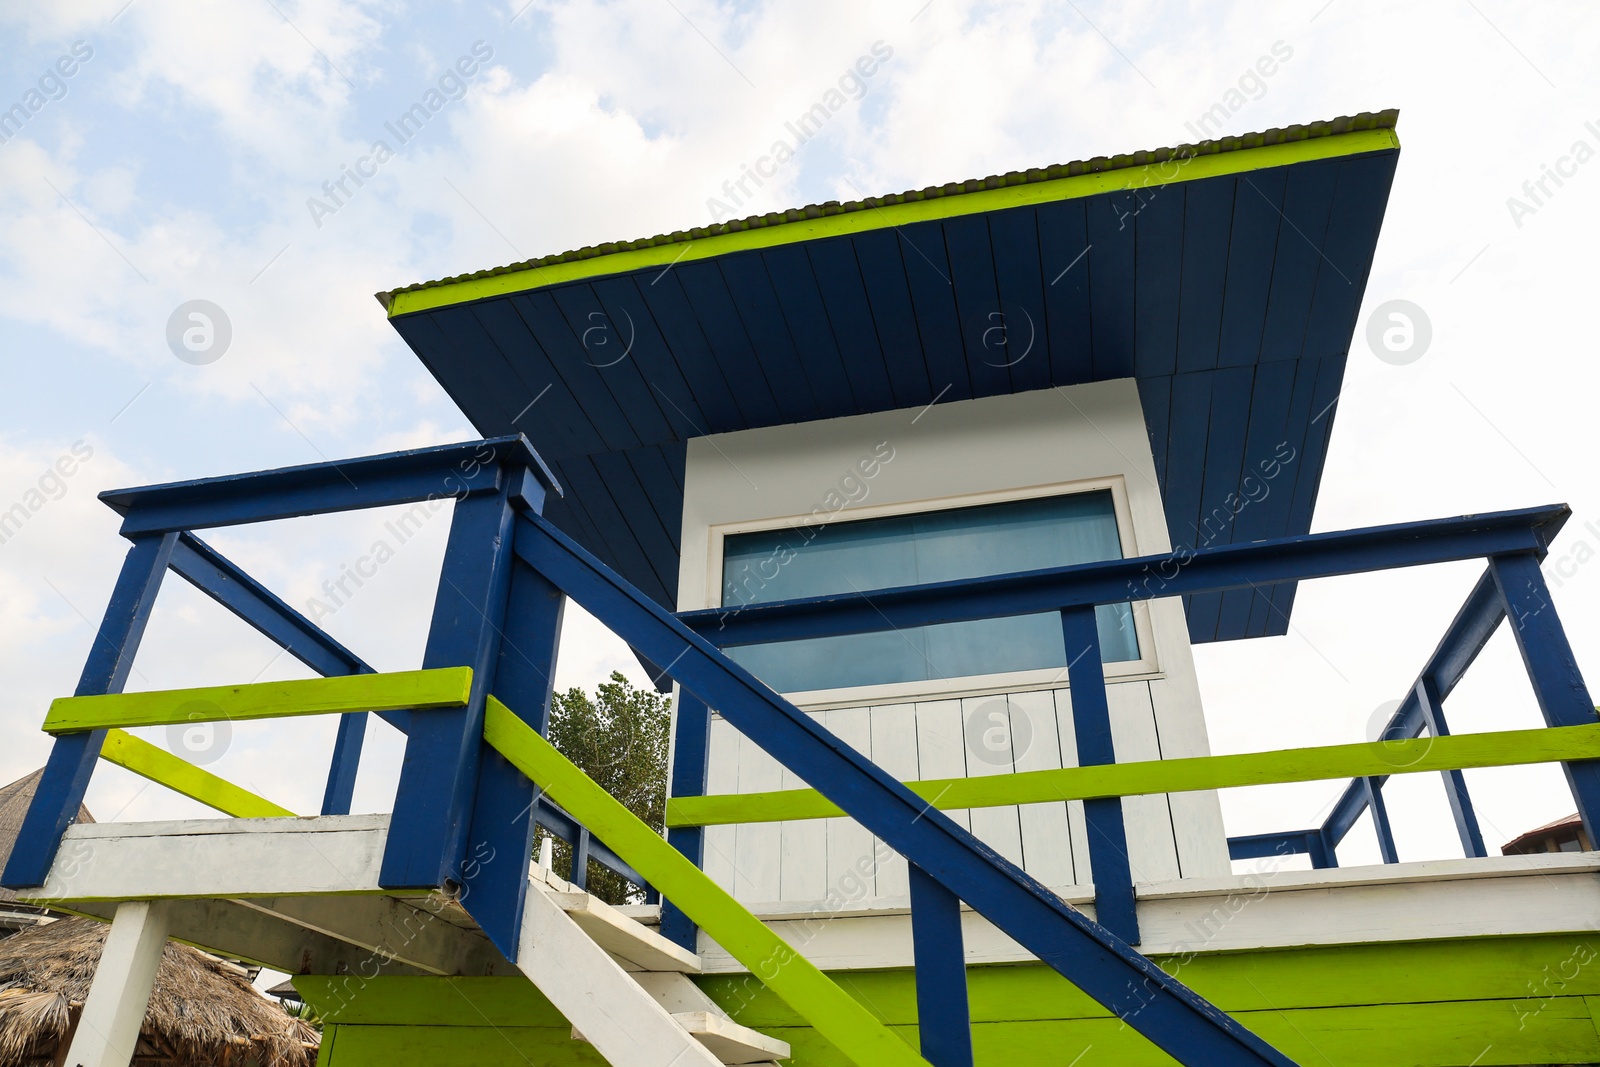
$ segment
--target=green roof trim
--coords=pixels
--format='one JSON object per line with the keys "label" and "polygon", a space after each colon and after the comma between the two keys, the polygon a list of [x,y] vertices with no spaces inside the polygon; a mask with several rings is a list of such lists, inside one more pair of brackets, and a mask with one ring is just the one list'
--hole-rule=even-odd
{"label": "green roof trim", "polygon": [[1199,143],[1074,162],[845,203],[831,202],[633,241],[602,244],[471,274],[421,283],[376,295],[392,317],[590,278],[731,253],[1020,206],[1158,186],[1318,160],[1398,149],[1395,109]]}

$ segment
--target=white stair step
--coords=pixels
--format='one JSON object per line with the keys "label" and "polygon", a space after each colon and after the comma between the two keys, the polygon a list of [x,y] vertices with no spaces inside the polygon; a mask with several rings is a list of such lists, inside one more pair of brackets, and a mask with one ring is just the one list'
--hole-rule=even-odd
{"label": "white stair step", "polygon": [[527,895],[516,965],[613,1067],[718,1067],[722,1062],[666,1010],[557,902],[541,882],[533,883]]}
{"label": "white stair step", "polygon": [[742,1025],[719,1013],[697,1011],[672,1014],[672,1018],[725,1064],[734,1065],[767,1064],[790,1057],[791,1051],[788,1043],[765,1035]]}
{"label": "white stair step", "polygon": [[702,963],[698,955],[674,943],[656,931],[624,915],[615,908],[584,892],[543,891],[597,944],[613,956],[626,970],[694,974],[701,973]]}

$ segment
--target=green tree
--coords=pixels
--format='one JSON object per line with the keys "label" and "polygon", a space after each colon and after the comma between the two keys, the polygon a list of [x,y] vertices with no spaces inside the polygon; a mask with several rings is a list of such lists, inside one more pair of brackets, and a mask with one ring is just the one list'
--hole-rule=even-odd
{"label": "green tree", "polygon": [[[593,696],[576,687],[553,695],[548,736],[552,745],[643,821],[659,831],[663,829],[670,727],[670,699],[652,690],[637,688],[620,672],[613,672],[608,682],[600,684]],[[588,890],[607,903],[642,903],[642,892],[614,873],[591,861],[588,871]],[[571,846],[557,839],[552,869],[560,876],[570,871]]]}

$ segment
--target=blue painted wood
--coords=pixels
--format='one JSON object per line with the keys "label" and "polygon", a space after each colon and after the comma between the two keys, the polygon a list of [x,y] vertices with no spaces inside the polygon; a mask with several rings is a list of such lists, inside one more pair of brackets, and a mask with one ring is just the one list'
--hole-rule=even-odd
{"label": "blue painted wood", "polygon": [[[1067,658],[1072,718],[1079,766],[1107,765],[1116,763],[1095,610],[1083,606],[1062,610],[1061,615]],[[1095,889],[1096,921],[1128,944],[1139,944],[1140,938],[1121,798],[1093,798],[1083,802],[1091,871]]]}
{"label": "blue painted wood", "polygon": [[884,358],[894,404],[900,408],[919,407],[931,401],[943,385],[931,386],[927,364],[909,289],[899,236],[894,230],[871,230],[851,237],[880,348]]}
{"label": "blue painted wood", "polygon": [[[1255,375],[1254,367],[1224,367],[1213,373],[1209,421],[1200,498],[1209,505],[1198,516],[1194,543],[1197,548],[1234,543],[1234,520],[1240,501],[1239,491],[1245,455],[1248,416]],[[1219,592],[1192,595],[1187,606],[1190,631],[1218,635],[1222,596]]]}
{"label": "blue painted wood", "polygon": [[[1235,542],[1266,540],[1285,535],[1284,523],[1293,484],[1292,474],[1282,460],[1292,453],[1285,434],[1287,411],[1293,388],[1295,364],[1291,362],[1261,363],[1253,369],[1253,381],[1242,465],[1235,494],[1235,513],[1230,539]],[[1247,633],[1257,607],[1270,607],[1270,590],[1252,589],[1223,592],[1218,612],[1217,633],[1224,634]]]}
{"label": "blue painted wood", "polygon": [[[76,819],[105,736],[103,729],[56,737],[39,784],[25,816],[0,881],[8,888],[20,889],[44,884],[66,828]],[[175,532],[134,538],[123,565],[74,694],[80,697],[122,692],[177,540]]]}
{"label": "blue painted wood", "polygon": [[838,745],[831,735],[597,560],[541,516],[529,514],[519,520],[514,550],[622,638],[656,662],[663,662],[683,685],[713,705],[736,728],[857,819],[870,831],[982,914],[1004,932],[1179,1061],[1186,1064],[1287,1065],[1293,1063],[985,845],[848,746]]}
{"label": "blue painted wood", "polygon": [[[1303,359],[1291,362],[1293,379],[1285,413],[1282,437],[1285,450],[1272,480],[1272,492],[1260,506],[1263,537],[1283,536],[1291,532],[1290,517],[1304,459],[1306,433],[1315,411],[1312,407],[1321,366],[1319,361]],[[1281,610],[1293,601],[1291,595],[1279,586],[1252,600],[1250,617],[1245,634],[1285,634],[1288,629],[1288,620]],[[1263,364],[1257,371],[1271,373],[1279,370],[1275,365]]]}
{"label": "blue painted wood", "polygon": [[[1487,853],[1474,808],[1471,802],[1463,775],[1459,769],[1441,772],[1446,795],[1466,857],[1485,857]],[[1450,732],[1443,710],[1443,701],[1434,677],[1425,673],[1416,682],[1414,693],[1430,735],[1436,737],[1450,736]]]}
{"label": "blue painted wood", "polygon": [[[1095,322],[1091,341],[1094,379],[1100,380],[1134,376],[1137,328],[1135,246],[1137,219],[1152,191],[1142,190],[1097,197],[1086,204],[1087,235],[1094,249],[1088,260],[1091,310]],[[1155,190],[1157,196],[1169,191]]]}
{"label": "blue painted wood", "polygon": [[1005,315],[1010,378],[1013,391],[1043,389],[1051,384],[1049,321],[1044,299],[1044,284],[1039,246],[1037,212],[1031,206],[994,212],[989,219],[990,238],[994,252],[994,270],[1000,305]]}
{"label": "blue painted wood", "polygon": [[1185,210],[1177,365],[1179,373],[1208,370],[1217,366],[1234,198],[1235,177],[1225,176],[1184,183]]}
{"label": "blue painted wood", "polygon": [[1235,178],[1234,202],[1219,339],[1218,367],[1251,366],[1259,359],[1276,247],[1279,240],[1282,216],[1281,207],[1287,175],[1285,167],[1241,174]]}
{"label": "blue painted wood", "polygon": [[[572,489],[574,498],[586,512],[603,539],[602,544],[645,591],[662,603],[671,603],[670,591],[676,590],[676,572],[666,570],[675,557],[652,557],[640,539],[645,535],[628,520],[627,510],[613,495],[611,487],[596,468],[595,457],[574,457],[564,464],[563,469]],[[663,538],[658,525],[641,522],[637,526],[651,531],[658,547]]]}
{"label": "blue painted wood", "polygon": [[320,810],[322,815],[342,815],[350,813],[367,724],[368,712],[341,714]]}
{"label": "blue painted wood", "polygon": [[[508,364],[499,343],[484,343],[478,314],[467,316],[412,316],[391,321],[397,331],[478,428],[487,438],[516,428],[514,421],[534,392],[521,399],[527,381]],[[506,304],[496,302],[491,310],[516,317]],[[489,304],[478,304],[473,310],[489,310]],[[504,351],[517,351],[514,346]]]}
{"label": "blue painted wood", "polygon": [[[478,373],[468,383],[469,396],[481,388],[494,390],[496,407],[487,409],[474,423],[487,435],[506,429],[537,434],[541,449],[554,456],[580,448],[604,448],[605,440],[514,305],[508,302],[482,302],[450,310],[439,319],[444,338],[454,342],[457,351],[475,352]],[[489,412],[500,412],[500,417],[488,418]]]}
{"label": "blue painted wood", "polygon": [[[687,690],[681,690],[673,717],[672,760],[668,790],[669,797],[701,796],[706,793],[711,717],[711,711],[704,702]],[[662,934],[683,947],[697,952],[698,926],[670,901],[663,901],[660,921]],[[698,827],[676,827],[668,829],[668,841],[699,868],[704,866],[704,829]]]}
{"label": "blue painted wood", "polygon": [[590,856],[591,835],[587,828],[580,827],[575,841],[571,842],[571,856],[568,880],[577,890],[586,891]]}
{"label": "blue painted wood", "polygon": [[683,482],[686,457],[686,442],[619,454],[619,458],[628,465],[630,475],[638,484],[671,544],[674,559],[680,551],[682,519]]}
{"label": "blue painted wood", "polygon": [[707,432],[707,426],[739,425],[738,409],[724,383],[719,379],[711,382],[691,381],[678,364],[671,346],[656,320],[650,306],[640,291],[640,285],[649,286],[649,280],[623,275],[593,280],[590,285],[610,320],[624,324],[628,328],[632,344],[628,358],[634,362],[657,397],[662,413],[676,436],[683,438]]}
{"label": "blue painted wood", "polygon": [[639,342],[640,322],[627,307],[619,308],[616,318],[610,316],[590,284],[576,284],[553,288],[549,294],[570,329],[570,343],[564,346],[558,342],[550,346],[552,357],[564,361],[563,373],[579,394],[594,395],[602,390],[612,397],[643,445],[649,446],[675,439],[686,420],[666,405],[657,389],[653,388],[636,354]]}
{"label": "blue painted wood", "polygon": [[[1502,601],[1538,703],[1548,726],[1587,725],[1596,721],[1596,711],[1539,567],[1539,555],[1533,552],[1493,556],[1489,567]],[[1600,843],[1600,759],[1563,764],[1589,841]]]}
{"label": "blue painted wood", "polygon": [[610,388],[611,382],[595,366],[580,340],[583,325],[575,332],[552,290],[537,290],[510,296],[510,302],[537,341],[537,348],[523,358],[532,358],[542,352],[554,374],[562,379],[586,418],[593,423],[609,451],[656,443],[667,434],[666,425],[652,399],[650,410],[636,412],[626,408]]}
{"label": "blue painted wood", "polygon": [[670,276],[678,281],[693,311],[693,316],[708,343],[715,363],[751,424],[774,425],[784,421],[772,388],[758,359],[716,261],[683,261],[673,268]]}
{"label": "blue painted wood", "polygon": [[[1309,527],[1334,419],[1337,415],[1337,402],[1343,385],[1344,357],[1319,360],[1317,379],[1310,408],[1310,421],[1305,432],[1304,445],[1292,470],[1295,478],[1294,491],[1290,506],[1289,529],[1305,529]],[[1273,593],[1273,606],[1276,619],[1281,620],[1284,633],[1291,613],[1296,587],[1292,584],[1278,587]]]}
{"label": "blue painted wood", "polygon": [[1382,863],[1391,864],[1399,862],[1390,821],[1388,817],[1386,804],[1382,795],[1382,780],[1370,777],[1360,779],[1367,794],[1367,806],[1372,818],[1374,831],[1379,847]]}
{"label": "blue painted wood", "polygon": [[823,299],[834,338],[842,357],[852,394],[858,405],[869,411],[892,410],[896,403],[853,243],[849,238],[837,237],[812,242],[806,249],[815,282]]}
{"label": "blue painted wood", "polygon": [[240,524],[413,502],[430,498],[465,497],[501,489],[500,463],[513,462],[539,472],[550,488],[557,483],[524,437],[511,436],[481,441],[256,472],[104,492],[99,498],[124,517],[121,532],[127,536]]}
{"label": "blue painted wood", "polygon": [[1040,205],[1036,210],[1040,247],[1041,270],[1044,283],[1052,384],[1064,386],[1090,381],[1093,377],[1092,318],[1090,302],[1090,275],[1093,252],[1089,244],[1084,202],[1079,199]]}
{"label": "blue painted wood", "polygon": [[422,665],[424,669],[455,666],[472,666],[474,675],[467,708],[414,711],[379,876],[383,888],[437,888],[461,885],[463,862],[482,858],[466,856],[467,836],[478,775],[484,704],[493,683],[512,570],[510,553],[516,510],[504,495],[471,497],[456,503]]}
{"label": "blue painted wood", "polygon": [[965,957],[959,899],[914,863],[909,865],[909,873],[919,1045],[921,1056],[935,1067],[973,1067],[973,1054]]}
{"label": "blue painted wood", "polygon": [[930,386],[942,401],[968,399],[976,395],[967,365],[942,224],[935,220],[895,228],[921,338]]}
{"label": "blue painted wood", "polygon": [[720,265],[721,275],[767,380],[771,385],[782,418],[787,422],[805,422],[827,417],[826,410],[815,397],[792,332],[786,321],[770,276],[766,273],[760,252],[739,253]]}
{"label": "blue painted wood", "polygon": [[976,396],[1002,395],[1011,391],[1009,336],[1008,324],[995,281],[992,247],[986,219],[980,215],[945,219],[943,225],[949,258],[949,275],[955,290],[961,342],[965,351],[968,373]]}
{"label": "blue painted wood", "polygon": [[1231,837],[1227,840],[1231,860],[1239,860],[1280,857],[1296,854],[1308,854],[1314,869],[1337,867],[1337,862],[1333,850],[1320,830],[1315,828],[1309,830],[1278,832]]}
{"label": "blue painted wood", "polygon": [[1282,209],[1284,216],[1273,258],[1270,288],[1260,346],[1261,362],[1299,359],[1304,346],[1306,328],[1317,277],[1325,264],[1322,255],[1339,169],[1337,160],[1287,168]]}
{"label": "blue painted wood", "polygon": [[1322,256],[1307,325],[1302,358],[1324,359],[1344,357],[1348,351],[1373,257],[1395,170],[1394,156],[1375,155],[1341,160],[1329,224],[1321,246]]}
{"label": "blue painted wood", "polygon": [[[484,746],[473,800],[466,858],[461,871],[461,902],[498,949],[510,960],[516,960],[534,842],[535,814],[542,793],[493,747]],[[553,585],[519,559],[514,559],[507,604],[493,671],[492,693],[539,734],[547,734],[557,652],[566,598]]]}
{"label": "blue painted wood", "polygon": [[684,288],[677,266],[635,276],[638,288],[700,407],[706,421],[698,432],[704,434],[726,432],[754,425],[759,412],[767,409],[755,394],[742,392],[735,382],[726,377]]}
{"label": "blue painted wood", "polygon": [[681,613],[682,622],[725,647],[806,637],[876,632],[888,629],[1034,613],[1065,608],[1135,600],[1484,557],[1505,553],[1537,551],[1571,513],[1562,505],[1284,538],[1272,541],[1098,562],[1012,574],[743,606],[734,616],[717,609]]}
{"label": "blue painted wood", "polygon": [[1136,248],[1135,256],[1137,317],[1135,340],[1135,370],[1140,379],[1173,375],[1176,371],[1177,347],[1184,237],[1185,190],[1179,187],[1157,187],[1145,192],[1146,201],[1134,221]]}
{"label": "blue painted wood", "polygon": [[786,325],[793,335],[795,346],[804,358],[807,379],[818,402],[824,410],[840,415],[856,414],[866,410],[854,397],[841,353],[806,250],[801,245],[783,245],[761,251],[761,260],[773,287]]}

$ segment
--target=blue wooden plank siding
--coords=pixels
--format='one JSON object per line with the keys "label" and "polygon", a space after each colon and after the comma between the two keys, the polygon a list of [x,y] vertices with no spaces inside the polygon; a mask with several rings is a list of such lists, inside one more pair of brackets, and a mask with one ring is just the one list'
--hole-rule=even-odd
{"label": "blue wooden plank siding", "polygon": [[[680,471],[683,443],[695,436],[1125,377],[1137,378],[1174,545],[1214,545],[1307,532],[1353,331],[1399,153],[1387,150],[829,236],[623,272],[398,316],[395,325],[480,430],[495,435],[517,426],[580,491],[548,508],[550,518],[661,603],[675,606],[682,490],[660,467]],[[1191,638],[1206,641],[1287,633],[1293,582],[1200,597],[1188,605]],[[598,368],[583,333],[596,327],[633,344],[620,364]],[[1274,472],[1263,491],[1263,463]]]}

